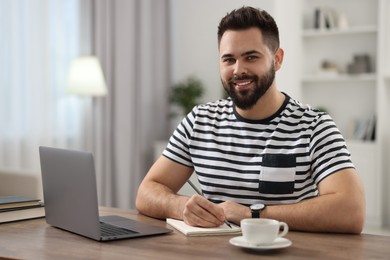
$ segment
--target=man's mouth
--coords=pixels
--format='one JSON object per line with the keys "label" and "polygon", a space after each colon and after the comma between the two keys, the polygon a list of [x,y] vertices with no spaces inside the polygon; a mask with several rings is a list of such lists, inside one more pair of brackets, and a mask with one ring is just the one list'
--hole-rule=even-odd
{"label": "man's mouth", "polygon": [[235,88],[239,91],[246,90],[251,87],[252,84],[250,83],[253,83],[253,80],[235,80],[233,81]]}

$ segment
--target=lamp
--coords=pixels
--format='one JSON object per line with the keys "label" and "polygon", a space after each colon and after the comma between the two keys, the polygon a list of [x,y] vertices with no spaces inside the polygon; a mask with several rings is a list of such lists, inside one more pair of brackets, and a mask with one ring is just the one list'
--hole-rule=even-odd
{"label": "lamp", "polygon": [[87,96],[103,96],[107,94],[107,89],[106,84],[100,64],[98,58],[94,56],[80,56],[71,63],[67,87],[66,92],[70,94],[84,95]]}
{"label": "lamp", "polygon": [[94,97],[103,96],[107,95],[107,89],[100,62],[96,56],[81,56],[72,61],[69,72],[68,79],[68,83],[65,91],[69,94],[73,94],[85,97],[81,103],[83,107],[82,111],[83,115],[83,125],[86,129],[85,130],[86,136],[83,137],[84,141],[85,149],[94,150],[96,135],[99,119],[97,113],[97,105]]}

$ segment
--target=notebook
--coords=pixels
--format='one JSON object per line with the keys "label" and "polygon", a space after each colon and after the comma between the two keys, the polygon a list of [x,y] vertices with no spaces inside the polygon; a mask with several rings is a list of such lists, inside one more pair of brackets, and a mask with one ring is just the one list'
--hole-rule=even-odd
{"label": "notebook", "polygon": [[231,223],[231,227],[229,227],[225,224],[222,225],[218,227],[209,228],[203,227],[196,227],[188,225],[184,222],[185,221],[169,218],[167,218],[166,221],[168,224],[182,233],[187,236],[208,236],[229,235],[240,235],[241,233],[241,228]]}
{"label": "notebook", "polygon": [[41,146],[39,149],[45,209],[46,221],[49,225],[65,230],[99,241],[106,241],[155,235],[165,234],[173,231],[170,229],[164,228],[118,216],[105,216],[99,217],[96,181],[93,155],[87,152],[70,150]]}

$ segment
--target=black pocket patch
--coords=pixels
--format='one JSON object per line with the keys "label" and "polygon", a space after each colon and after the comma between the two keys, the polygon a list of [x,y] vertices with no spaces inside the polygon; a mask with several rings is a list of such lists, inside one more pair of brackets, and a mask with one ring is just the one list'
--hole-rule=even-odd
{"label": "black pocket patch", "polygon": [[294,192],[294,188],[296,168],[296,156],[292,154],[264,154],[262,160],[262,164],[260,169],[259,182],[259,192],[267,194],[291,194]]}

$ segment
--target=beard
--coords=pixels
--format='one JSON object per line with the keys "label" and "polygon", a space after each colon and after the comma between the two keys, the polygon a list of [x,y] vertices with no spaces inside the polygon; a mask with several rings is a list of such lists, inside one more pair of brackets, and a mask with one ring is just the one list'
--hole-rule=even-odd
{"label": "beard", "polygon": [[[240,109],[247,110],[253,107],[261,97],[265,94],[272,84],[274,80],[275,76],[275,70],[273,62],[271,68],[260,78],[257,76],[244,75],[239,77],[235,76],[227,81],[228,82],[221,80],[224,88],[227,93],[232,99],[235,105]],[[255,87],[251,89],[241,90],[235,90],[234,80],[250,80],[255,83]]]}

